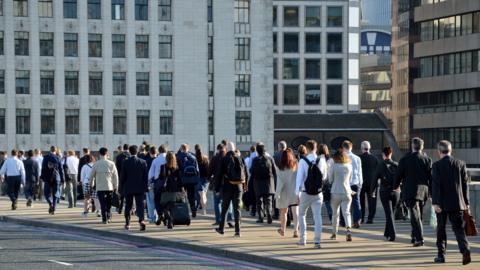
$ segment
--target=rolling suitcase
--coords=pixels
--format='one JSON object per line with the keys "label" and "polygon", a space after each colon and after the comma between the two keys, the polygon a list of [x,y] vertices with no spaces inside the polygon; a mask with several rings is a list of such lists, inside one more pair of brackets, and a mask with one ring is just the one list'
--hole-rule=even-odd
{"label": "rolling suitcase", "polygon": [[191,222],[190,217],[190,207],[188,203],[189,202],[175,202],[171,211],[172,218],[172,222],[174,226],[177,225],[185,225],[189,226]]}

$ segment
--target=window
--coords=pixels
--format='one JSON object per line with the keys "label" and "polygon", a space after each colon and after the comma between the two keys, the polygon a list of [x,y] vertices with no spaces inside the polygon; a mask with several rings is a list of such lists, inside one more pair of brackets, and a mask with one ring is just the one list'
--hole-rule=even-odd
{"label": "window", "polygon": [[125,110],[113,110],[113,133],[116,134],[126,134],[127,132],[127,111]]}
{"label": "window", "polygon": [[284,59],[283,62],[283,79],[298,79],[299,77],[299,59]]}
{"label": "window", "polygon": [[213,74],[211,73],[209,73],[207,74],[208,80],[207,86],[208,90],[208,94],[209,96],[213,96],[213,87],[214,89]]}
{"label": "window", "polygon": [[327,26],[330,27],[341,27],[343,24],[343,8],[341,7],[328,7],[327,10]]}
{"label": "window", "polygon": [[89,95],[102,95],[103,91],[103,87],[102,72],[89,72]]}
{"label": "window", "polygon": [[277,34],[275,31],[273,34],[273,53],[277,53],[278,42],[277,41]]}
{"label": "window", "polygon": [[0,16],[3,16],[3,0],[0,0]]}
{"label": "window", "polygon": [[236,135],[251,135],[251,112],[249,111],[236,111]]}
{"label": "window", "polygon": [[305,59],[305,79],[320,79],[321,67],[321,63],[320,59]]}
{"label": "window", "polygon": [[115,58],[125,58],[125,35],[121,34],[113,34],[112,37],[112,57]]}
{"label": "window", "polygon": [[111,5],[111,16],[112,20],[125,20],[125,0],[112,0]]}
{"label": "window", "polygon": [[472,29],[474,33],[480,33],[480,11],[478,11],[473,14],[473,29]]}
{"label": "window", "polygon": [[424,41],[428,41],[433,39],[433,21],[425,21],[427,22],[422,22],[420,26],[421,28],[421,40]]}
{"label": "window", "polygon": [[305,52],[310,53],[320,53],[321,35],[320,33],[306,33],[305,36]]}
{"label": "window", "polygon": [[305,104],[308,105],[320,105],[321,103],[321,85],[315,85],[305,85]]}
{"label": "window", "polygon": [[238,97],[243,97],[250,96],[250,75],[246,74],[238,74],[236,75],[235,86],[235,95]]}
{"label": "window", "polygon": [[19,55],[28,56],[29,54],[29,33],[27,32],[21,32],[17,31],[14,33],[15,39],[15,55]]}
{"label": "window", "polygon": [[88,19],[101,19],[101,0],[88,0]]}
{"label": "window", "polygon": [[13,3],[13,10],[14,16],[19,17],[27,17],[28,15],[28,0],[14,0]]}
{"label": "window", "polygon": [[39,17],[53,17],[53,5],[52,0],[38,0],[38,13]]}
{"label": "window", "polygon": [[79,76],[77,71],[65,71],[65,95],[78,95],[79,91],[79,80],[78,76]]}
{"label": "window", "polygon": [[159,58],[166,59],[172,58],[172,36],[170,35],[160,35],[159,38]]}
{"label": "window", "polygon": [[74,19],[77,18],[77,0],[64,0],[63,3],[63,10],[64,18],[70,18]]}
{"label": "window", "polygon": [[0,31],[0,55],[4,55],[4,32],[2,31]]}
{"label": "window", "polygon": [[40,93],[43,95],[53,95],[55,91],[53,90],[55,89],[54,84],[54,71],[40,71]]}
{"label": "window", "polygon": [[284,92],[283,103],[285,105],[298,105],[299,103],[299,86],[297,85],[284,85],[283,88]]}
{"label": "window", "polygon": [[342,59],[327,59],[327,79],[341,79],[343,78],[343,74]]}
{"label": "window", "polygon": [[283,13],[284,17],[284,26],[288,27],[289,26],[294,27],[299,25],[299,12],[298,7],[284,7]]}
{"label": "window", "polygon": [[172,14],[171,0],[159,0],[158,9],[159,22],[160,21],[171,21],[171,12]]}
{"label": "window", "polygon": [[5,72],[4,70],[0,70],[0,94],[4,94],[5,92]]}
{"label": "window", "polygon": [[78,34],[76,33],[64,33],[64,55],[67,57],[78,57]]}
{"label": "window", "polygon": [[137,134],[140,135],[148,135],[150,132],[150,111],[148,110],[137,110]]}
{"label": "window", "polygon": [[160,134],[165,135],[169,135],[173,134],[173,111],[171,110],[160,110]]}
{"label": "window", "polygon": [[90,111],[89,128],[90,134],[103,134],[103,110],[99,109],[91,109]]}
{"label": "window", "polygon": [[317,6],[319,7],[305,7],[305,26],[308,27],[319,27],[321,24],[321,7]]}
{"label": "window", "polygon": [[327,105],[342,105],[342,85],[327,85]]}
{"label": "window", "polygon": [[40,43],[40,56],[53,56],[54,54],[54,33],[50,32],[41,32],[39,33]]}
{"label": "window", "polygon": [[77,109],[66,109],[65,112],[65,133],[68,134],[79,134],[79,110]]}
{"label": "window", "polygon": [[213,22],[213,3],[212,1],[214,0],[207,0],[207,22]]}
{"label": "window", "polygon": [[208,59],[211,60],[213,59],[213,36],[209,36],[208,39]]}
{"label": "window", "polygon": [[28,94],[31,92],[29,91],[30,85],[30,72],[25,70],[18,70],[15,72],[16,76],[16,80],[15,85],[16,83],[16,94]]}
{"label": "window", "polygon": [[172,96],[172,73],[168,73],[162,72],[159,75],[159,88],[160,96]]}
{"label": "window", "polygon": [[214,112],[213,110],[209,110],[208,113],[208,134],[210,135],[214,135]]}
{"label": "window", "polygon": [[248,24],[250,21],[250,0],[235,0],[234,4],[235,12],[234,22],[237,23],[241,23]]}
{"label": "window", "polygon": [[136,92],[137,96],[148,96],[149,94],[149,73],[147,72],[137,72],[136,75]]}
{"label": "window", "polygon": [[102,35],[100,34],[88,34],[88,39],[89,53],[89,57],[102,57]]}
{"label": "window", "polygon": [[298,33],[284,33],[284,52],[287,53],[298,53],[299,51],[299,37]]}
{"label": "window", "polygon": [[273,6],[273,17],[272,15],[273,22],[273,26],[276,27],[277,25],[277,6]]}
{"label": "window", "polygon": [[278,105],[278,85],[274,84],[273,87],[273,103],[274,105]]}
{"label": "window", "polygon": [[465,14],[461,16],[462,24],[461,34],[463,35],[467,35],[472,33],[473,29],[473,18],[471,13],[469,14]]}
{"label": "window", "polygon": [[479,70],[479,51],[465,51],[467,52],[462,52],[442,55],[438,55],[429,57],[424,57],[420,59],[420,77],[441,76],[443,75],[456,74],[475,72]]}
{"label": "window", "polygon": [[235,60],[250,60],[250,38],[235,38]]}
{"label": "window", "polygon": [[55,110],[53,109],[41,109],[41,134],[55,134]]}
{"label": "window", "polygon": [[343,42],[342,37],[342,33],[328,33],[327,36],[327,52],[332,53],[341,53],[342,51],[342,44]]}
{"label": "window", "polygon": [[124,72],[113,72],[112,77],[112,89],[113,95],[126,95],[126,73]]}
{"label": "window", "polygon": [[148,20],[148,0],[135,0],[135,19],[138,20]]}
{"label": "window", "polygon": [[[5,134],[6,121],[5,121],[6,116],[5,113],[6,115],[6,110],[4,109],[0,109],[0,134]],[[2,4],[1,1],[0,4]]]}
{"label": "window", "polygon": [[16,134],[30,134],[30,109],[16,109]]}
{"label": "window", "polygon": [[149,36],[147,35],[136,35],[136,57],[139,58],[148,58],[149,52]]}
{"label": "window", "polygon": [[274,79],[278,79],[278,62],[277,58],[274,58],[273,61],[273,77]]}

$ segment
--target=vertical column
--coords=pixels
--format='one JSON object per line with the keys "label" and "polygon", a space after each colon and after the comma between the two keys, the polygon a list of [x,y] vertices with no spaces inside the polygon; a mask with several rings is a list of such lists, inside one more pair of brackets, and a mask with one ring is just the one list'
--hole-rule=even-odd
{"label": "vertical column", "polygon": [[360,67],[359,64],[359,53],[360,41],[359,37],[360,29],[360,2],[357,0],[350,0],[348,4],[348,12],[344,12],[344,14],[348,14],[348,34],[345,35],[348,41],[348,46],[343,46],[344,48],[348,48],[348,63],[346,64],[348,67],[348,78],[347,97],[343,100],[348,100],[347,107],[345,112],[356,111],[360,110],[359,72]]}
{"label": "vertical column", "polygon": [[104,134],[104,144],[113,152],[116,146],[113,137],[113,109],[114,109],[112,89],[112,42],[111,35],[112,29],[111,10],[110,1],[102,1],[102,41],[103,77],[103,92],[104,104],[103,108]]}
{"label": "vertical column", "polygon": [[78,9],[78,24],[79,28],[78,35],[78,57],[80,62],[79,79],[80,112],[80,135],[81,147],[89,147],[90,143],[89,138],[89,82],[88,55],[88,31],[87,8],[87,1],[78,1],[77,7]]}
{"label": "vertical column", "polygon": [[65,71],[63,36],[64,29],[63,16],[63,5],[61,1],[53,1],[53,11],[55,24],[54,25],[55,30],[54,33],[54,45],[55,67],[55,74],[54,80],[56,101],[55,114],[55,130],[57,140],[53,144],[59,145],[66,150],[67,142],[66,144],[65,127],[65,108],[69,104],[65,105],[64,77]]}
{"label": "vertical column", "polygon": [[129,143],[140,143],[135,141],[136,137],[136,112],[137,108],[136,103],[136,64],[135,41],[136,26],[135,17],[135,8],[134,1],[125,1],[125,16],[127,24],[126,27],[126,61],[128,65],[127,70],[127,85],[126,94],[128,102],[127,111],[127,135]]}
{"label": "vertical column", "polygon": [[4,1],[4,16],[3,20],[4,26],[4,49],[5,69],[5,95],[6,103],[5,101],[6,109],[6,147],[9,149],[14,149],[16,142],[16,108],[15,99],[16,93],[15,86],[15,68],[14,35],[13,1]]}
{"label": "vertical column", "polygon": [[30,123],[31,131],[31,137],[35,145],[40,145],[44,148],[49,147],[41,143],[41,119],[40,115],[41,107],[40,80],[40,68],[39,45],[39,29],[40,21],[38,15],[38,3],[35,1],[28,1],[28,19],[30,19],[29,43],[30,77],[30,86],[31,108],[30,113],[31,125]]}

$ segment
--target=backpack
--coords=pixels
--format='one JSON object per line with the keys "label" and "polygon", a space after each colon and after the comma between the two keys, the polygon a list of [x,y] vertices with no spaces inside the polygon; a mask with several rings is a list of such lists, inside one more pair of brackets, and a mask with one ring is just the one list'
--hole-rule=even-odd
{"label": "backpack", "polygon": [[265,156],[258,156],[256,159],[254,171],[255,171],[255,178],[256,180],[265,179],[270,179],[272,170],[272,163],[270,159]]}
{"label": "backpack", "polygon": [[234,156],[232,155],[227,165],[226,176],[227,180],[233,182],[244,183],[246,180],[245,170],[245,166],[243,162],[241,161],[240,157]]}
{"label": "backpack", "polygon": [[58,182],[59,182],[60,178],[59,169],[58,171],[57,165],[55,162],[49,161],[47,163],[47,167],[50,173],[50,177],[43,180],[46,180],[46,183],[52,185]]}
{"label": "backpack", "polygon": [[308,164],[307,177],[304,183],[305,188],[305,192],[309,195],[317,195],[321,193],[322,192],[323,182],[323,176],[318,165],[320,161],[320,157],[318,157],[315,162],[311,162],[306,158],[301,158],[306,162],[307,166]]}
{"label": "backpack", "polygon": [[185,160],[183,164],[183,176],[187,177],[191,177],[198,176],[198,172],[197,168],[198,168],[196,159],[191,156],[191,154],[187,154],[185,158]]}

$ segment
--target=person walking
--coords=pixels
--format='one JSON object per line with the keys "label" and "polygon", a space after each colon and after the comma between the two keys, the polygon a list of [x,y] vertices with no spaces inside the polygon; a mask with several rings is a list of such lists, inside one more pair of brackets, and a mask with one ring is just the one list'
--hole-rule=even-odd
{"label": "person walking", "polygon": [[446,223],[448,218],[452,226],[458,245],[460,251],[463,256],[462,263],[464,265],[471,263],[471,256],[468,242],[465,233],[465,223],[463,219],[463,211],[469,211],[469,177],[467,171],[465,162],[455,158],[452,155],[452,146],[449,141],[443,140],[437,144],[438,153],[440,160],[434,163],[432,167],[432,204],[437,216],[437,243],[438,254],[434,261],[436,263],[445,263],[445,255],[447,247]]}
{"label": "person walking", "polygon": [[5,179],[7,189],[7,193],[11,201],[11,209],[16,211],[17,207],[17,202],[21,184],[25,184],[26,173],[25,172],[24,164],[18,157],[18,150],[11,150],[11,156],[5,161],[0,169],[0,177]]}
{"label": "person walking", "polygon": [[64,168],[66,168],[65,176],[66,182],[65,180],[66,187],[65,191],[66,193],[69,205],[68,207],[71,208],[76,207],[77,199],[77,184],[79,160],[75,155],[75,152],[72,150],[68,150]]}
{"label": "person walking", "polygon": [[32,207],[33,200],[35,189],[35,188],[38,184],[40,175],[40,169],[38,164],[33,158],[34,155],[33,150],[29,150],[28,152],[27,150],[27,158],[24,162],[23,160],[25,172],[25,182],[24,191],[25,197],[27,201],[26,206],[28,207]]}
{"label": "person walking", "polygon": [[266,153],[265,145],[262,143],[257,143],[256,148],[258,156],[252,161],[251,176],[250,181],[253,181],[257,204],[258,216],[257,223],[263,223],[265,216],[267,219],[267,223],[272,224],[272,198],[275,193],[276,166],[273,158]]}
{"label": "person walking", "polygon": [[[223,158],[226,154],[226,146],[223,144],[217,144],[217,152],[211,159],[209,163],[209,175],[211,183],[211,187],[212,191],[214,191],[217,184],[216,181],[219,180],[215,177],[220,169],[221,162]],[[221,221],[221,211],[223,199],[222,200],[221,192],[217,193],[218,192],[214,192],[213,197],[214,201],[213,203],[215,218],[215,223],[211,224],[214,226],[218,226]],[[230,204],[227,214],[227,222],[230,228],[233,228],[234,226],[232,222],[232,207]]]}
{"label": "person walking", "polygon": [[376,213],[377,199],[377,194],[378,182],[376,176],[377,169],[379,162],[375,156],[371,154],[371,145],[369,141],[363,141],[361,144],[361,149],[362,153],[360,156],[362,168],[362,175],[363,183],[362,188],[360,194],[361,216],[361,223],[364,223],[364,219],[366,214],[366,207],[368,204],[368,211],[367,224],[372,224]]}
{"label": "person walking", "polygon": [[144,221],[144,202],[143,202],[145,194],[148,190],[148,173],[146,161],[138,157],[138,147],[134,145],[129,146],[129,150],[131,157],[124,161],[122,167],[122,173],[120,178],[122,189],[122,193],[125,198],[125,208],[124,212],[125,220],[125,229],[129,231],[130,227],[131,211],[133,206],[133,202],[135,199],[136,209],[136,213],[139,219],[140,229],[143,232],[146,228]]}
{"label": "person walking", "polygon": [[[121,175],[122,171],[123,162],[130,157],[129,150],[128,152],[129,146],[128,144],[124,144],[123,147],[123,151],[117,155],[115,159],[115,163],[117,170],[118,174]],[[124,198],[120,191],[119,198],[119,206],[117,209],[117,213],[121,215],[122,211],[124,204]],[[122,188],[120,184],[119,185],[119,191],[123,189]]]}
{"label": "person walking", "polygon": [[[331,186],[329,182],[330,181],[325,181],[323,188],[322,186],[323,202],[327,211],[328,217],[331,223],[332,219],[333,211],[332,209],[330,199],[331,201]],[[327,166],[327,179],[328,177],[328,173],[330,168],[333,164],[334,162],[332,158],[330,156],[330,152],[328,146],[325,144],[320,144],[318,147],[318,156],[325,158]]]}
{"label": "person walking", "polygon": [[207,195],[209,183],[208,178],[209,161],[207,156],[202,153],[201,147],[198,143],[195,146],[195,155],[198,163],[199,171],[199,176],[198,193],[197,193],[199,198],[197,200],[204,216],[207,212]]}
{"label": "person walking", "polygon": [[296,179],[296,186],[295,190],[299,203],[299,217],[300,239],[298,243],[299,246],[305,246],[307,242],[307,232],[306,215],[309,208],[312,209],[314,220],[314,247],[319,249],[321,246],[322,220],[321,210],[322,208],[323,196],[321,188],[327,176],[327,166],[325,158],[317,156],[317,142],[313,140],[309,140],[306,144],[306,148],[308,152],[307,156],[301,158],[298,169]]}
{"label": "person walking", "polygon": [[287,143],[284,141],[280,141],[277,146],[277,151],[275,151],[273,158],[274,158],[275,164],[278,168],[279,167],[282,161],[283,151],[285,151],[287,148]]}
{"label": "person walking", "polygon": [[[34,188],[33,200],[37,200],[41,201],[42,200],[44,187],[42,186],[44,185],[43,181],[38,181],[35,187]],[[33,150],[34,154],[34,157],[32,158],[38,165],[39,169],[39,173],[41,173],[42,167],[43,157],[41,152],[39,149],[35,149]]]}
{"label": "person walking", "polygon": [[49,205],[49,214],[54,215],[56,209],[56,205],[60,198],[61,187],[61,183],[64,182],[64,176],[63,167],[60,158],[57,153],[58,151],[57,147],[51,146],[48,154],[43,157],[41,173],[40,177],[44,183],[44,195],[46,200]]}
{"label": "person walking", "polygon": [[363,180],[362,163],[360,157],[356,155],[352,152],[353,146],[352,142],[347,140],[342,143],[342,147],[346,152],[352,164],[352,175],[350,184],[352,192],[352,204],[351,204],[353,220],[353,228],[360,228],[361,216],[361,206],[359,197],[359,193],[361,190],[363,184]]}
{"label": "person walking", "polygon": [[[150,224],[156,224],[157,220],[157,212],[155,206],[155,192],[153,187],[153,183],[149,183],[148,188],[148,192],[146,193],[147,215]],[[145,158],[145,160],[147,163],[147,170],[149,171],[154,160],[157,156],[157,151],[155,147],[156,146],[151,145]]]}
{"label": "person walking", "polygon": [[335,241],[338,232],[339,218],[340,210],[341,208],[346,227],[346,241],[352,241],[351,228],[352,224],[350,212],[350,208],[352,201],[352,191],[350,183],[350,180],[352,176],[352,163],[345,149],[342,148],[337,150],[333,157],[334,163],[329,169],[328,174],[328,180],[331,185],[331,203],[333,216],[332,219],[332,235],[330,239]]}
{"label": "person walking", "polygon": [[[80,176],[84,197],[84,211],[82,216],[87,218],[90,207],[93,207],[93,201],[98,199],[95,191],[90,184],[90,177],[93,166],[96,160],[93,155],[89,154],[83,156],[85,164],[83,166],[80,171]],[[98,207],[100,204],[98,201]]]}
{"label": "person walking", "polygon": [[277,202],[277,204],[281,212],[280,215],[280,227],[277,231],[281,236],[285,235],[287,220],[288,208],[292,212],[294,229],[293,234],[293,238],[298,238],[298,204],[295,191],[296,183],[296,177],[298,164],[292,149],[286,148],[282,153],[277,173],[277,185],[275,195]]}
{"label": "person walking", "polygon": [[395,220],[395,210],[400,200],[400,189],[394,189],[394,181],[395,177],[398,167],[398,163],[392,160],[392,155],[393,151],[391,147],[384,147],[382,153],[383,161],[379,163],[377,170],[377,174],[375,179],[380,179],[380,192],[379,192],[382,205],[385,213],[386,223],[384,233],[384,237],[389,241],[395,241],[396,237]]}
{"label": "person walking", "polygon": [[222,196],[222,203],[221,218],[219,227],[215,229],[217,233],[223,235],[227,212],[231,204],[233,205],[233,209],[235,224],[235,237],[240,237],[240,203],[246,180],[248,179],[248,172],[247,172],[244,160],[239,156],[235,155],[235,144],[232,142],[227,142],[227,153],[221,160],[216,176],[215,185],[215,192],[220,196]]}
{"label": "person walking", "polygon": [[[2,180],[0,176],[0,197],[1,196],[5,196],[7,193],[6,181],[1,181]],[[2,167],[4,162],[6,161],[7,157],[7,153],[3,151],[0,151],[0,168]]]}
{"label": "person walking", "polygon": [[422,218],[423,214],[423,208],[428,197],[431,184],[431,178],[432,160],[424,154],[422,153],[424,145],[423,139],[416,137],[411,140],[411,146],[412,152],[407,154],[400,160],[397,172],[395,176],[395,182],[394,189],[398,189],[402,184],[402,191],[401,195],[406,204],[409,209],[412,229],[412,242],[414,247],[424,246]]}
{"label": "person walking", "polygon": [[[161,204],[161,197],[164,187],[161,187],[160,184],[161,178],[160,180],[161,174],[160,176],[162,166],[166,163],[166,157],[168,150],[168,145],[162,144],[158,149],[159,154],[153,161],[150,167],[148,174],[148,183],[150,187],[153,187],[154,195],[154,199],[155,209],[157,213],[157,219],[155,223],[158,227],[164,218],[164,212],[163,208]],[[175,168],[177,168],[176,163],[175,159]]]}
{"label": "person walking", "polygon": [[[254,187],[254,182],[249,180],[248,181],[248,186],[242,198],[245,207],[250,211],[250,215],[251,217],[255,217],[257,212],[257,204]],[[257,157],[256,146],[253,144],[250,148],[249,154],[245,160],[246,167],[248,172],[251,172],[252,163],[255,158]]]}
{"label": "person walking", "polygon": [[159,180],[157,183],[162,183],[156,187],[156,196],[161,195],[158,197],[156,197],[157,211],[163,211],[162,216],[163,216],[168,229],[173,229],[173,225],[172,212],[176,203],[177,193],[183,193],[183,189],[181,181],[180,172],[177,165],[176,157],[173,153],[169,152],[165,156],[165,162],[161,165],[160,169]]}
{"label": "person walking", "polygon": [[90,175],[89,179],[91,187],[95,187],[97,194],[98,199],[100,203],[101,210],[102,222],[104,224],[110,223],[112,217],[111,213],[112,199],[112,193],[117,192],[118,184],[118,173],[116,168],[114,162],[108,160],[108,152],[107,148],[102,147],[99,151],[100,157],[98,161],[93,165]]}
{"label": "person walking", "polygon": [[180,170],[183,185],[186,191],[191,210],[191,214],[194,219],[197,213],[196,202],[196,197],[197,189],[199,181],[199,168],[198,163],[196,158],[193,154],[189,152],[189,144],[182,144],[176,156],[178,166]]}

